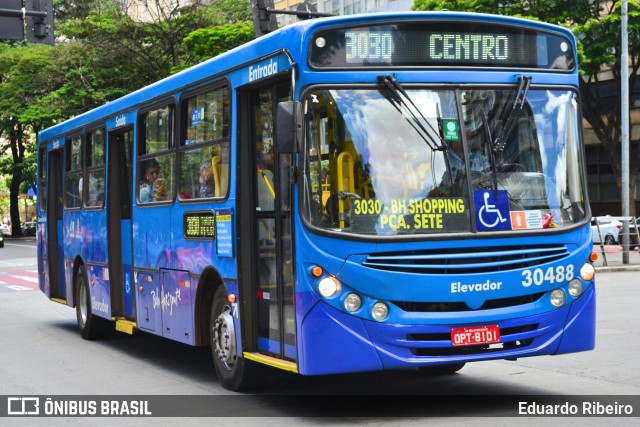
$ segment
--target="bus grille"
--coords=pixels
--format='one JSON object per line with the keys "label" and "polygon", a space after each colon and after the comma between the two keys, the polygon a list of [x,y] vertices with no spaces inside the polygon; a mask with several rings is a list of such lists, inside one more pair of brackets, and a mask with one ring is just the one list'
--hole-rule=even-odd
{"label": "bus grille", "polygon": [[[472,310],[463,302],[411,302],[393,301],[393,303],[401,309],[407,312],[435,312],[439,313],[446,312],[459,312]],[[482,306],[477,310],[485,310],[516,306],[534,302],[541,298],[545,292],[532,294],[515,297],[495,299],[486,300]]]}
{"label": "bus grille", "polygon": [[469,274],[513,270],[531,267],[559,260],[569,255],[569,251],[564,245],[529,245],[525,246],[512,246],[477,249],[471,248],[459,248],[420,250],[403,252],[370,254],[363,263],[363,266],[380,270],[409,273],[426,274]]}
{"label": "bus grille", "polygon": [[449,333],[417,334],[410,334],[406,337],[409,342],[424,343],[428,343],[430,347],[415,347],[411,348],[411,352],[416,356],[455,356],[473,354],[483,354],[527,347],[534,341],[532,336],[538,328],[539,324],[532,324],[528,325],[501,329],[500,334],[500,343],[488,345],[482,345],[451,347],[451,337]]}

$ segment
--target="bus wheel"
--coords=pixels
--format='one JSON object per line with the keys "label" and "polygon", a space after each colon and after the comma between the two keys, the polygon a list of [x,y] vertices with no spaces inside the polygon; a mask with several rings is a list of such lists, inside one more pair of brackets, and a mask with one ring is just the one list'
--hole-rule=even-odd
{"label": "bus wheel", "polygon": [[452,374],[458,371],[464,367],[466,363],[457,363],[453,364],[449,364],[419,367],[418,369],[423,372],[427,374],[434,375],[447,375]]}
{"label": "bus wheel", "polygon": [[252,386],[252,377],[251,373],[255,368],[253,362],[247,360],[239,356],[237,352],[236,339],[237,339],[231,305],[228,300],[228,296],[223,286],[219,286],[215,293],[211,310],[210,323],[211,348],[216,371],[221,383],[226,389],[234,391],[246,390]]}
{"label": "bus wheel", "polygon": [[97,338],[106,321],[92,314],[90,294],[89,284],[84,266],[80,266],[77,273],[76,280],[76,293],[75,297],[77,321],[82,338],[89,340]]}

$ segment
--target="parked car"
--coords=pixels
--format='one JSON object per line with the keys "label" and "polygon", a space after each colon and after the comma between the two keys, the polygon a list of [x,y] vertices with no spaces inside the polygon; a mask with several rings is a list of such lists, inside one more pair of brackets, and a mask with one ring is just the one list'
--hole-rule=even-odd
{"label": "parked car", "polygon": [[0,231],[3,236],[9,236],[11,233],[11,231],[8,225],[6,224],[0,224]]}
{"label": "parked car", "polygon": [[629,241],[631,246],[634,247],[638,245],[639,241],[638,230],[640,230],[640,217],[639,217],[629,224]]}
{"label": "parked car", "polygon": [[36,222],[26,222],[22,224],[23,234],[26,236],[35,236],[36,234]]}
{"label": "parked car", "polygon": [[623,226],[621,222],[607,215],[608,216],[601,216],[592,218],[591,223],[591,231],[593,243],[599,243],[604,242],[605,245],[613,245],[619,243],[619,233]]}
{"label": "parked car", "polygon": [[4,246],[4,237],[2,233],[0,233],[0,248],[3,248]]}
{"label": "parked car", "polygon": [[617,221],[621,222],[620,232],[617,238],[617,243],[621,244],[623,239],[622,238],[623,226],[625,221],[628,221],[629,225],[628,236],[629,234],[629,243],[631,248],[634,248],[638,243],[638,234],[637,230],[640,225],[640,217],[634,219],[633,217],[611,216],[610,218]]}

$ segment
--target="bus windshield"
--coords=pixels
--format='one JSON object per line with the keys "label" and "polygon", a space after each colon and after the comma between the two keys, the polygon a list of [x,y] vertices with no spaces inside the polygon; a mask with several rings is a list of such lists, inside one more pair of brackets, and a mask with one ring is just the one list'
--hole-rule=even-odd
{"label": "bus windshield", "polygon": [[570,90],[530,88],[527,80],[526,87],[464,88],[411,88],[384,86],[362,89],[340,88],[311,89],[302,97],[305,116],[305,148],[303,152],[304,185],[301,189],[303,214],[311,225],[323,229],[363,235],[393,235],[478,232],[558,228],[581,222],[586,216],[584,166],[581,145],[576,94]]}

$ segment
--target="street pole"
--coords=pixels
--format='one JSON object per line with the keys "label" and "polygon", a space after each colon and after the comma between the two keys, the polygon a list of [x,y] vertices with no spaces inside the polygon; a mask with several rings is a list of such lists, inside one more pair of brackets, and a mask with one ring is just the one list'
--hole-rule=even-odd
{"label": "street pole", "polygon": [[[628,4],[627,0],[622,0],[621,11],[621,114],[621,183],[622,217],[630,218],[629,202],[629,120],[629,67],[628,44]],[[622,240],[623,255],[622,260],[623,264],[629,264],[629,221],[623,221]]]}

